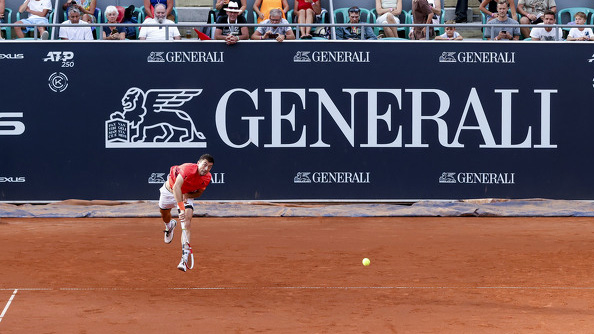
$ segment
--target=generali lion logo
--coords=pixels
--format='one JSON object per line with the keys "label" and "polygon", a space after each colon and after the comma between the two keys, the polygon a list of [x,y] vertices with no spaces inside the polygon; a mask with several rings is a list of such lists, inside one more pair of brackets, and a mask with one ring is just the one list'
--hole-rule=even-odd
{"label": "generali lion logo", "polygon": [[110,114],[110,119],[105,122],[106,132],[106,148],[202,148],[206,147],[205,137],[202,132],[197,131],[194,121],[186,111],[180,109],[184,104],[201,93],[202,89],[150,89],[145,92],[138,88],[132,87],[126,92],[121,100],[122,106],[122,111],[117,111]]}

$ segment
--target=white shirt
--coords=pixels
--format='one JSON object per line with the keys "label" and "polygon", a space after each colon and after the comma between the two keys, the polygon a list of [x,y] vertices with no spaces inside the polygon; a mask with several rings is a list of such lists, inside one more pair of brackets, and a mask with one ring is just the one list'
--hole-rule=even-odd
{"label": "white shirt", "polygon": [[542,41],[561,41],[563,36],[562,30],[559,28],[557,28],[557,32],[555,34],[555,28],[550,29],[552,30],[547,32],[544,27],[539,27],[537,26],[544,24],[542,23],[541,23],[531,30],[530,37],[534,39],[535,38],[537,38]]}
{"label": "white shirt", "polygon": [[[165,30],[166,31],[165,27],[141,27],[139,35],[139,38],[143,37],[147,40],[166,40]],[[173,40],[174,37],[180,36],[178,28],[174,26],[169,26],[169,40]],[[152,18],[144,20],[144,24],[158,24],[158,21]],[[172,20],[165,19],[163,24],[175,24]]]}
{"label": "white shirt", "polygon": [[69,20],[62,23],[62,25],[59,30],[59,38],[65,38],[69,40],[94,40],[91,27],[89,26],[87,22],[80,20],[78,24],[72,24],[70,20]]}
{"label": "white shirt", "polygon": [[[52,7],[51,0],[39,0],[41,1],[30,0],[28,6],[29,9],[34,11],[38,11],[40,12],[44,10],[45,9],[52,10]],[[41,16],[35,15],[30,13],[28,17],[29,18],[41,18]]]}
{"label": "white shirt", "polygon": [[580,38],[586,36],[588,36],[590,39],[593,35],[594,36],[593,32],[591,28],[583,28],[585,29],[581,31],[577,28],[571,28],[568,36],[570,37],[577,38],[575,39]]}

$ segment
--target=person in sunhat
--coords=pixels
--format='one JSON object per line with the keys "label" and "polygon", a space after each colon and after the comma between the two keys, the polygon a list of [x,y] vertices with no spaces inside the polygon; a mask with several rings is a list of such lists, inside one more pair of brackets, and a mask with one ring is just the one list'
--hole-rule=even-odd
{"label": "person in sunhat", "polygon": [[249,39],[249,31],[247,27],[241,25],[247,23],[244,17],[239,15],[241,10],[237,2],[230,1],[226,9],[227,16],[220,17],[217,21],[217,24],[227,24],[227,26],[217,26],[215,32],[214,38],[217,40],[225,40],[227,45],[231,45],[235,44],[240,40],[245,40]]}

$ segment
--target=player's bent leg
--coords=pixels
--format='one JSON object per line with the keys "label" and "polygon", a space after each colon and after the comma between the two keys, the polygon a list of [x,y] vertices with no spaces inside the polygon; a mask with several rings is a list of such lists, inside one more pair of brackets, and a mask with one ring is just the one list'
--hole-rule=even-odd
{"label": "player's bent leg", "polygon": [[168,244],[173,240],[174,232],[174,230],[177,224],[176,220],[172,219],[171,216],[170,209],[164,209],[160,208],[161,216],[163,221],[165,225],[164,234],[164,242]]}

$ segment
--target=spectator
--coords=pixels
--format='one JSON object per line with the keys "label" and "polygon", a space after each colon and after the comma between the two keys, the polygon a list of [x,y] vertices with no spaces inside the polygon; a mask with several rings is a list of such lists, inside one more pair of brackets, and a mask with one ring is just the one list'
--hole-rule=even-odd
{"label": "spectator", "polygon": [[[547,27],[545,28],[536,26],[538,27],[533,28],[530,34],[531,39],[535,41],[561,41],[563,36],[563,31],[559,28],[554,29],[551,27]],[[549,10],[545,10],[543,17],[543,23],[538,25],[554,25],[556,21],[556,16],[555,12]]]}
{"label": "spectator", "polygon": [[173,25],[168,28],[168,37],[166,34],[166,29],[163,27],[143,27],[140,29],[139,38],[141,40],[164,40],[169,39],[180,40],[181,36],[177,27],[176,27],[174,22],[166,18],[166,8],[164,4],[156,4],[154,10],[155,18],[147,18],[142,24],[157,24],[161,25],[164,24]]}
{"label": "spectator", "polygon": [[[320,0],[295,0],[294,5],[294,11],[297,19],[297,23],[302,24],[314,24],[316,15],[321,15],[321,4]],[[312,39],[311,31],[312,27],[308,26],[306,27],[299,27],[300,35],[300,39]]]}
{"label": "spectator", "polygon": [[[507,13],[509,9],[508,4],[506,0],[499,0],[497,5],[497,9],[498,15],[496,21],[495,19],[487,22],[487,27],[485,31],[487,37],[492,40],[519,40],[520,35],[520,31],[519,27],[513,27],[519,25],[518,22],[508,17]],[[508,28],[503,26],[493,26],[495,25],[510,25],[513,26]]]}
{"label": "spectator", "polygon": [[289,5],[287,0],[255,0],[253,7],[253,11],[257,14],[258,20],[257,18],[257,23],[260,23],[265,20],[269,18],[269,14],[270,10],[275,8],[280,9],[282,14],[282,18],[286,18],[286,13],[290,10]]}
{"label": "spectator", "polygon": [[[119,30],[117,26],[103,26],[102,37],[103,40],[124,40],[126,37],[125,29],[121,26]],[[107,6],[105,10],[105,14],[108,24],[118,24],[117,20],[119,13],[118,9],[114,6]]]}
{"label": "spectator", "polygon": [[[88,14],[83,14],[81,18],[82,20],[83,21],[89,24],[93,24],[96,23],[95,20],[95,16]],[[95,28],[96,30],[95,26],[91,26],[92,31],[94,39],[96,39]]]}
{"label": "spectator", "polygon": [[166,10],[166,18],[171,21],[175,21],[175,17],[173,14],[174,1],[172,0],[143,0],[145,15],[148,18],[155,18],[154,15],[155,6],[158,4],[161,4],[165,6]]}
{"label": "spectator", "polygon": [[[51,0],[25,0],[23,4],[18,8],[19,13],[28,12],[29,14],[28,18],[17,21],[15,24],[49,24],[48,19],[45,17],[52,8]],[[15,32],[18,38],[23,38],[25,33],[35,28],[29,27],[23,28],[15,27]],[[48,39],[49,35],[44,26],[38,25],[37,28],[40,34],[42,39]],[[25,32],[22,32],[24,28]]]}
{"label": "spectator", "polygon": [[455,23],[462,23],[467,22],[468,1],[469,0],[458,0],[456,4],[455,13],[456,17],[455,18]]}
{"label": "spectator", "polygon": [[218,27],[216,28],[214,37],[218,40],[225,40],[227,45],[231,45],[235,44],[240,40],[245,40],[249,39],[249,32],[247,27],[240,25],[247,23],[244,17],[238,15],[242,12],[237,2],[230,1],[225,10],[227,12],[227,16],[220,17],[217,22],[219,24],[229,24],[228,26]]}
{"label": "spectator", "polygon": [[78,8],[83,17],[85,13],[86,14],[94,15],[97,3],[95,2],[98,0],[67,0],[63,5],[62,7],[64,11],[68,14],[70,8]]}
{"label": "spectator", "polygon": [[81,13],[79,9],[74,7],[69,10],[68,16],[69,20],[63,22],[59,30],[59,38],[63,40],[94,40],[91,28],[87,22],[81,21]]}
{"label": "spectator", "polygon": [[[377,24],[400,24],[399,16],[402,11],[402,0],[376,0],[376,9],[378,17],[376,21]],[[383,29],[386,37],[398,37],[397,26],[392,26],[390,27],[384,27]]]}
{"label": "spectator", "polygon": [[276,39],[279,43],[286,39],[293,40],[296,38],[291,28],[287,26],[273,26],[276,25],[285,25],[290,23],[286,19],[282,18],[282,10],[277,8],[269,10],[269,19],[262,21],[261,26],[257,28],[252,36],[252,40]]}
{"label": "spectator", "polygon": [[[571,28],[568,35],[567,40],[570,41],[590,41],[594,40],[594,34],[591,28],[578,27],[576,28]],[[574,15],[575,23],[577,25],[584,25],[588,16],[583,12],[579,12]]]}
{"label": "spectator", "polygon": [[[377,39],[371,27],[350,26],[352,27],[336,27],[336,35],[337,39],[349,40],[358,39],[369,39],[373,40]],[[349,16],[349,23],[354,24],[360,24],[360,9],[355,6],[348,9]]]}
{"label": "spectator", "polygon": [[[433,18],[435,14],[432,7],[427,0],[412,0],[412,8],[413,24],[427,24],[431,25],[433,22]],[[411,39],[417,40],[421,40],[426,39],[427,33],[427,26],[422,27],[415,27],[411,30],[410,35]],[[433,38],[435,34],[433,26],[429,26],[429,38]]]}
{"label": "spectator", "polygon": [[[5,13],[4,15],[5,7],[5,0],[0,0],[0,23],[4,23]],[[0,37],[1,39],[1,35]]]}
{"label": "spectator", "polygon": [[[215,7],[218,12],[216,14],[214,11],[210,11],[209,14],[209,18],[211,17],[211,13],[215,18],[215,22],[217,22],[218,21],[220,17],[224,17],[228,15],[227,14],[226,8],[228,7],[230,0],[217,0]],[[238,16],[242,16],[243,13],[247,8],[246,0],[240,0],[241,4],[240,11]],[[245,15],[244,18],[245,20]]]}
{"label": "spectator", "polygon": [[[457,32],[456,31],[456,27],[454,26],[449,26],[445,27],[445,33],[441,35],[435,37],[435,40],[463,40],[463,37]],[[450,22],[445,22],[449,24],[456,22],[454,21]]]}
{"label": "spectator", "polygon": [[[519,0],[517,10],[522,16],[520,20],[520,24],[537,24],[543,22],[543,17],[545,10],[550,10],[556,13],[556,5],[555,0]],[[526,27],[522,27],[521,31],[524,38],[528,38],[530,34],[530,28]]]}
{"label": "spectator", "polygon": [[[480,5],[479,8],[482,13],[484,13],[487,19],[487,22],[494,19],[498,16],[497,9],[497,0],[483,0]],[[511,18],[518,21],[517,14],[516,6],[515,5],[515,1],[511,0],[507,1],[509,7],[511,11]]]}

